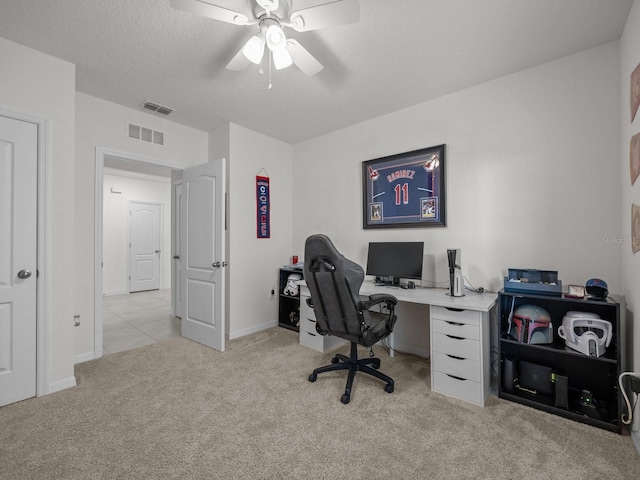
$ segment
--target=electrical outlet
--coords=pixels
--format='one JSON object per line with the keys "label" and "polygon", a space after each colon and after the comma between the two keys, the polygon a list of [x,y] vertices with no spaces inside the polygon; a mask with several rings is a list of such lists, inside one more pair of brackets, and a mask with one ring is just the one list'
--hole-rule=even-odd
{"label": "electrical outlet", "polygon": [[640,377],[635,374],[629,376],[630,384],[630,389],[637,394],[640,394]]}

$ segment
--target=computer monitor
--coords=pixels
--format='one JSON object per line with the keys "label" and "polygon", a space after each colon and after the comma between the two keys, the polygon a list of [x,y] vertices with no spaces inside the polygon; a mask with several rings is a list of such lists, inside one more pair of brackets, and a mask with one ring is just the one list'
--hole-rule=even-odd
{"label": "computer monitor", "polygon": [[409,279],[422,279],[422,273],[424,242],[369,242],[366,274],[379,277],[381,281],[398,284],[400,278]]}

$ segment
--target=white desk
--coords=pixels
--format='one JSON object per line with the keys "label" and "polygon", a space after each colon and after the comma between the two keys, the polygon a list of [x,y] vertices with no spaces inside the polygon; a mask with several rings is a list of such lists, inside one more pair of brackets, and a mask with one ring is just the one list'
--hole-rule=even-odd
{"label": "white desk", "polygon": [[360,290],[360,295],[370,295],[383,293],[395,296],[398,301],[450,308],[488,312],[493,308],[497,300],[497,294],[493,293],[488,293],[478,294],[471,292],[465,292],[465,295],[461,297],[453,297],[448,295],[449,289],[433,288],[426,288],[418,287],[414,289],[403,289],[398,287],[378,286],[370,281],[364,281]]}

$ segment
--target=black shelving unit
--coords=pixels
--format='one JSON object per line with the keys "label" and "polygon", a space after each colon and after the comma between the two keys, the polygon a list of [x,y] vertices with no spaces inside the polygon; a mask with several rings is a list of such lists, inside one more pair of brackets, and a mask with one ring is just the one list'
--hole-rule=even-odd
{"label": "black shelving unit", "polygon": [[[606,301],[504,292],[500,292],[498,301],[499,323],[499,397],[567,418],[618,433],[622,432],[621,415],[623,411],[622,397],[618,385],[618,377],[623,370],[624,352],[624,341],[620,337],[620,304],[608,299]],[[571,311],[594,313],[611,323],[613,334],[611,342],[601,357],[590,356],[569,348],[558,334],[558,329],[562,324],[564,316]],[[510,313],[523,305],[534,305],[543,308],[549,313],[553,327],[553,342],[549,344],[535,344],[521,343],[508,335]],[[520,388],[516,383],[520,361],[552,369],[552,390],[549,395],[534,390]],[[556,389],[562,388],[558,382],[558,377],[567,382],[566,404],[557,398]],[[515,377],[515,386],[510,380]],[[514,375],[508,373],[513,369]]]}
{"label": "black shelving unit", "polygon": [[284,293],[285,288],[290,274],[298,274],[302,275],[302,269],[286,268],[281,268],[279,271],[279,279],[278,283],[279,287],[279,315],[278,322],[279,326],[295,331],[299,331],[299,319],[300,299],[299,290],[297,295],[293,296]]}

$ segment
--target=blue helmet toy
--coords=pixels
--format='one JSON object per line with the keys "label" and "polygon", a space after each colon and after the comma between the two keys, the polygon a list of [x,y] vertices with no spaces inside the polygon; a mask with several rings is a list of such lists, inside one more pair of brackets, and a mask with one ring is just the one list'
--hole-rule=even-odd
{"label": "blue helmet toy", "polygon": [[586,292],[593,297],[600,299],[606,299],[608,295],[608,288],[607,283],[603,280],[596,278],[592,278],[587,281],[585,286],[586,288]]}

